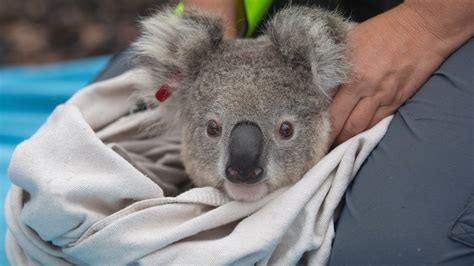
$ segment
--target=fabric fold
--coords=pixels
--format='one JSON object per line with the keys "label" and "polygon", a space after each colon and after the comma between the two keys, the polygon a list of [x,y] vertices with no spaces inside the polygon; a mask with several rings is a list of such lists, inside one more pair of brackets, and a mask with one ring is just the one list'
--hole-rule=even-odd
{"label": "fabric fold", "polygon": [[143,138],[143,129],[151,119],[160,119],[160,107],[132,114],[129,97],[138,86],[149,86],[147,78],[142,73],[131,71],[118,77],[87,88],[77,94],[67,103],[58,107],[45,124],[35,135],[17,147],[8,172],[13,184],[7,199],[6,215],[9,232],[7,237],[8,257],[12,264],[32,263],[54,265],[80,264],[103,265],[118,265],[137,263],[145,265],[166,264],[296,264],[303,261],[313,265],[324,265],[328,259],[334,234],[334,215],[346,189],[361,165],[386,132],[391,118],[386,118],[373,128],[352,138],[334,149],[292,186],[282,188],[255,202],[232,201],[218,189],[209,187],[189,189],[189,181],[179,160],[179,128],[166,130],[150,138]]}

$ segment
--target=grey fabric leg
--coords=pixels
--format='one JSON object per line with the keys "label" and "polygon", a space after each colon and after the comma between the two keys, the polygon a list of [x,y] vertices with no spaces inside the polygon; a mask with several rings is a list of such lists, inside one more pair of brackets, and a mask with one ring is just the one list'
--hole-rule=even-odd
{"label": "grey fabric leg", "polygon": [[337,227],[330,265],[473,265],[474,261],[474,52],[474,39],[471,39],[447,59],[417,94],[410,99],[396,114],[385,136],[360,170],[353,183],[346,193],[344,206]]}

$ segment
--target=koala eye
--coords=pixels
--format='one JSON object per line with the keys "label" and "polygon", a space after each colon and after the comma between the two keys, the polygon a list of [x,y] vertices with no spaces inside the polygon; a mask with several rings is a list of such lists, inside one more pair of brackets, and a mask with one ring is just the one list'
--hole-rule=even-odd
{"label": "koala eye", "polygon": [[284,139],[288,139],[292,136],[294,131],[293,129],[293,125],[289,122],[285,121],[280,125],[279,132],[280,136]]}
{"label": "koala eye", "polygon": [[221,130],[218,124],[215,120],[209,120],[207,124],[207,135],[210,137],[216,137],[220,136],[221,132]]}

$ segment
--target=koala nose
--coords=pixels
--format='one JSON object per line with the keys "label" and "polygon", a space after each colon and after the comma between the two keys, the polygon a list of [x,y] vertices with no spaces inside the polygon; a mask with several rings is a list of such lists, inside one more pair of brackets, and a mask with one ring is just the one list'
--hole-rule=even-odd
{"label": "koala nose", "polygon": [[260,181],[263,173],[263,169],[259,167],[255,168],[256,169],[251,169],[248,171],[243,170],[243,171],[236,170],[230,166],[226,168],[226,176],[228,180],[234,183],[243,183],[252,184],[257,182]]}
{"label": "koala nose", "polygon": [[225,171],[226,177],[230,182],[237,183],[245,183],[250,184],[255,183],[261,180],[263,176],[264,169],[259,166],[261,157],[263,150],[263,135],[259,127],[254,123],[246,122],[242,122],[235,125],[231,133],[229,145],[229,160]]}

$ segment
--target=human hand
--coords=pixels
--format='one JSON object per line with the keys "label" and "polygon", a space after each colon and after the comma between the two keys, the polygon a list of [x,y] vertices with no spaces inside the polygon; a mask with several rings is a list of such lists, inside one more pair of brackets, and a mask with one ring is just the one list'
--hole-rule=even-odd
{"label": "human hand", "polygon": [[444,36],[437,28],[441,25],[434,25],[427,21],[425,16],[421,16],[413,7],[402,3],[400,6],[358,25],[349,33],[348,40],[349,47],[348,56],[353,70],[348,83],[339,88],[330,107],[332,126],[331,141],[336,145],[369,128],[394,112],[416,92],[452,51],[464,42],[469,36],[464,34],[462,38],[458,36]]}

